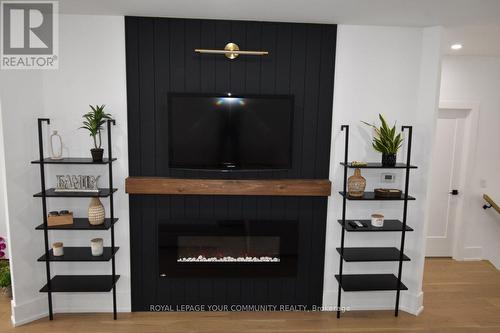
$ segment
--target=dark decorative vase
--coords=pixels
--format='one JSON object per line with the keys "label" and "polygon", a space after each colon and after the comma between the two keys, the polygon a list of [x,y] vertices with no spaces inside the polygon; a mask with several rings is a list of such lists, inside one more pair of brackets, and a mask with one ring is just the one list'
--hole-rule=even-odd
{"label": "dark decorative vase", "polygon": [[383,153],[382,156],[382,165],[385,166],[395,166],[396,164],[396,153],[390,154]]}
{"label": "dark decorative vase", "polygon": [[95,149],[91,149],[91,153],[93,161],[94,162],[102,162],[103,160],[103,155],[104,149],[100,148],[97,149],[93,148]]}

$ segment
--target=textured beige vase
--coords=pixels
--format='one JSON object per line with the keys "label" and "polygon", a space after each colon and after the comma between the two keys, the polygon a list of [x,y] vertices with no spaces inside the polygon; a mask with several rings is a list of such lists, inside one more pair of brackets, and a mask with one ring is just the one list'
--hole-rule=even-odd
{"label": "textured beige vase", "polygon": [[361,176],[360,168],[356,168],[353,175],[348,178],[348,196],[353,197],[361,197],[363,196],[366,185],[366,180],[365,178]]}
{"label": "textured beige vase", "polygon": [[88,219],[90,224],[93,225],[100,225],[104,223],[105,215],[105,211],[104,207],[98,197],[93,197],[90,202],[88,210]]}

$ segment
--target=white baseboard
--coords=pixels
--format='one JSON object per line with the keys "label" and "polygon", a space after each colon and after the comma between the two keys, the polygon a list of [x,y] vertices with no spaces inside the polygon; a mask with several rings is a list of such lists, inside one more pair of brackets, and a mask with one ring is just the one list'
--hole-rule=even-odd
{"label": "white baseboard", "polygon": [[482,247],[465,247],[463,250],[463,260],[466,261],[475,261],[482,260],[483,258],[483,251]]}
{"label": "white baseboard", "polygon": [[423,305],[423,292],[420,292],[416,294],[413,294],[407,291],[403,291],[401,294],[402,296],[400,304],[400,309],[404,311],[414,315],[417,316],[422,312],[424,308]]}
{"label": "white baseboard", "polygon": [[[53,311],[55,314],[60,313],[112,313],[112,294],[95,293],[73,294],[58,293],[53,295]],[[42,295],[32,300],[21,304],[15,304],[13,301],[11,307],[12,309],[11,322],[13,326],[17,327],[48,316],[48,304],[46,295]],[[117,312],[131,312],[130,293],[117,293]]]}
{"label": "white baseboard", "polygon": [[29,301],[19,304],[11,300],[11,322],[14,327],[22,325],[37,320],[46,316],[48,316],[48,306],[47,298],[42,295]]}
{"label": "white baseboard", "polygon": [[486,260],[490,262],[497,270],[500,270],[500,260],[496,255],[492,258],[487,255],[483,254],[483,248],[481,247],[467,247],[463,249],[463,257],[459,258],[454,258],[455,260],[470,261],[475,261]]}
{"label": "white baseboard", "polygon": [[[346,307],[350,310],[354,311],[365,310],[394,310],[395,294],[393,291],[387,292],[383,292],[368,292],[342,293],[342,306]],[[402,291],[400,301],[400,310],[401,310],[416,316],[420,314],[423,310],[423,292],[416,294],[412,294],[407,291]],[[337,291],[325,291],[323,295],[323,307],[329,309],[333,309],[337,303]]]}

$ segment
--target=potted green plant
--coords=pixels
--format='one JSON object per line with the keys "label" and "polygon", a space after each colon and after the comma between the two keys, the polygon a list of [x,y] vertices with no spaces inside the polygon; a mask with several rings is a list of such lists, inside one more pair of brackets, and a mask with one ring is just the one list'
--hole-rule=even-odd
{"label": "potted green plant", "polygon": [[89,131],[90,135],[93,139],[94,144],[94,148],[91,149],[92,158],[94,162],[101,162],[103,159],[103,154],[104,150],[101,148],[102,144],[101,137],[101,133],[103,126],[107,120],[111,119],[111,115],[104,111],[105,105],[94,105],[96,106],[90,105],[91,111],[83,115],[84,120],[81,129],[85,129]]}
{"label": "potted green plant", "polygon": [[401,133],[396,133],[396,123],[393,127],[389,127],[384,117],[379,113],[379,118],[381,122],[381,126],[379,127],[369,123],[362,121],[365,124],[371,127],[375,130],[375,135],[373,138],[372,145],[374,149],[382,154],[382,166],[395,166],[396,162],[396,156],[399,149],[402,145],[403,139]]}
{"label": "potted green plant", "polygon": [[10,270],[9,263],[7,260],[3,260],[1,261],[0,262],[0,287],[5,295],[6,295],[10,298],[12,297],[11,280]]}

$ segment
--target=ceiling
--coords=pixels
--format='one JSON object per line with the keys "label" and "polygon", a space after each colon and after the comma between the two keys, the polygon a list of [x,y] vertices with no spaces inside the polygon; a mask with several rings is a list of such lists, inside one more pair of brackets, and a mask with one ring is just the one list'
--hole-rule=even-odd
{"label": "ceiling", "polygon": [[61,13],[79,14],[127,15],[227,19],[323,23],[413,26],[454,25],[496,23],[500,20],[500,1],[496,0],[84,0],[60,0],[60,9]]}
{"label": "ceiling", "polygon": [[[71,14],[119,15],[167,17],[224,19],[294,22],[351,24],[422,27],[440,25],[445,27],[444,34],[444,52],[453,54],[482,55],[500,55],[500,0],[84,0],[59,0],[60,13]],[[464,45],[462,50],[451,53],[448,44],[458,42]]]}
{"label": "ceiling", "polygon": [[[496,24],[482,25],[462,26],[450,28],[445,28],[443,34],[442,52],[446,55],[479,56],[496,56],[500,57],[500,22]],[[457,51],[451,50],[450,46],[457,43],[462,44],[463,48]]]}

